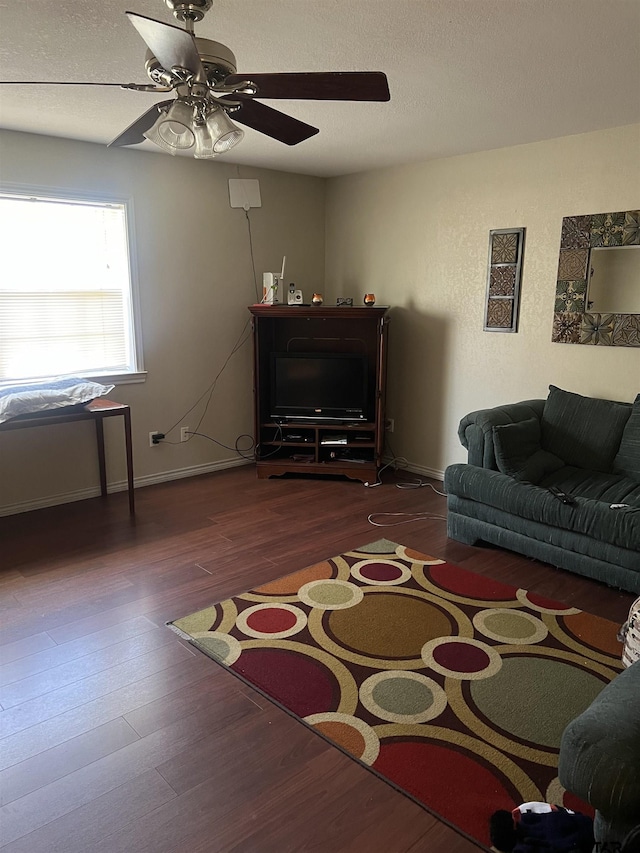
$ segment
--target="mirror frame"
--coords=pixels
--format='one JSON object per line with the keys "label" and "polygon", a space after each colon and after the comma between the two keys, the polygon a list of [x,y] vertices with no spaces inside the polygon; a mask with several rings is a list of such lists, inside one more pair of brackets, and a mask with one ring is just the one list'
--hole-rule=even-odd
{"label": "mirror frame", "polygon": [[592,248],[640,245],[640,210],[627,211],[567,217],[563,218],[559,256],[552,335],[552,342],[561,343],[640,347],[640,314],[598,313],[587,313],[585,304],[590,254]]}

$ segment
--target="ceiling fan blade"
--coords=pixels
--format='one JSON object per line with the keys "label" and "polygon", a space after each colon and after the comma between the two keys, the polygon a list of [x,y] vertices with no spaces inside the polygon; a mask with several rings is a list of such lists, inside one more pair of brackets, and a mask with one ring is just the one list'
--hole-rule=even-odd
{"label": "ceiling fan blade", "polygon": [[304,72],[300,73],[277,73],[231,74],[225,80],[225,85],[236,85],[248,80],[256,86],[257,91],[253,97],[266,98],[368,101],[390,101],[390,95],[386,75],[382,72]]}
{"label": "ceiling fan blade", "polygon": [[109,143],[107,147],[118,147],[142,143],[145,141],[144,133],[153,126],[161,109],[173,102],[172,100],[167,100],[156,104],[139,117],[130,125],[117,137]]}
{"label": "ceiling fan blade", "polygon": [[155,89],[158,87],[151,87],[145,84],[133,84],[106,82],[74,81],[0,81],[0,85],[36,85],[40,86],[45,85],[64,86],[62,85],[75,86],[107,86],[123,88],[140,88],[145,91],[151,89]]}
{"label": "ceiling fan blade", "polygon": [[194,36],[185,30],[132,12],[125,12],[129,19],[156,58],[165,70],[169,71],[175,66],[187,69],[193,73],[196,78],[204,82],[206,77],[196,46]]}
{"label": "ceiling fan blade", "polygon": [[223,102],[227,100],[234,102],[241,100],[241,105],[239,109],[228,114],[231,120],[249,127],[274,139],[290,146],[298,144],[318,133],[318,129],[272,108],[251,99],[237,96],[218,99]]}

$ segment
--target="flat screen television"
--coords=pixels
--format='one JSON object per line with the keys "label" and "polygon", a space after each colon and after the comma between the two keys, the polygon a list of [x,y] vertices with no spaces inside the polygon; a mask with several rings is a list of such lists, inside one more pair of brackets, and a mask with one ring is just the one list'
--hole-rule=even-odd
{"label": "flat screen television", "polygon": [[368,363],[365,355],[345,353],[286,353],[271,353],[271,374],[270,417],[276,420],[305,420],[355,422],[367,420]]}

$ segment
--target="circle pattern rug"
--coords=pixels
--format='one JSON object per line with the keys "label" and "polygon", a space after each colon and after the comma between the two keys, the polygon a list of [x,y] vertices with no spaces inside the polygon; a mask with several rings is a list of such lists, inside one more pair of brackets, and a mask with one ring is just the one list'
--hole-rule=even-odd
{"label": "circle pattern rug", "polygon": [[489,844],[489,817],[498,809],[510,810],[527,801],[547,801],[590,813],[590,808],[563,790],[557,777],[558,751],[563,730],[622,669],[618,626],[601,618],[490,579],[387,540],[379,540],[241,594],[169,624],[193,644],[443,820],[482,844]]}

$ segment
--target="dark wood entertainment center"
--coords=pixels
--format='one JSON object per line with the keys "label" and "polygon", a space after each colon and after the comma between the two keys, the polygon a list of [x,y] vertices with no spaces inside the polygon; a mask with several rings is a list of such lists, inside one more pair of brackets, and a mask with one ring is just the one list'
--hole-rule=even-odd
{"label": "dark wood entertainment center", "polygon": [[[254,405],[257,476],[263,478],[291,473],[341,475],[364,482],[376,480],[382,458],[384,438],[386,360],[387,351],[388,307],[349,307],[269,305],[258,304],[251,306],[254,349]],[[271,355],[278,352],[359,354],[365,356],[368,374],[367,393],[367,417],[365,421],[351,422],[328,422],[307,417],[303,420],[277,422],[271,415]]]}

